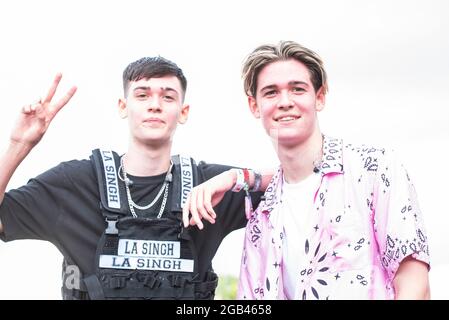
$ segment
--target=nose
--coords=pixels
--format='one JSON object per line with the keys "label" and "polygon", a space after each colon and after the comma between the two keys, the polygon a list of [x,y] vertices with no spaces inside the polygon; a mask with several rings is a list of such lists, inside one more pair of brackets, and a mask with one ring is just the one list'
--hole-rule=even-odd
{"label": "nose", "polygon": [[150,99],[150,100],[147,107],[147,111],[152,112],[157,112],[161,111],[161,106],[158,100],[159,99]]}
{"label": "nose", "polygon": [[285,110],[291,109],[293,107],[293,103],[288,92],[284,91],[280,93],[280,97],[279,98],[277,107],[280,109]]}

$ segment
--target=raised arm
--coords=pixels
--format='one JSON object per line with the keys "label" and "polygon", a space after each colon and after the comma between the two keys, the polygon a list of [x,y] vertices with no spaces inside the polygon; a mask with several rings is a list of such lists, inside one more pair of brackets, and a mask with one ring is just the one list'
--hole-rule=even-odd
{"label": "raised arm", "polygon": [[[38,101],[36,103],[24,106],[21,111],[10,136],[10,141],[6,150],[0,158],[0,204],[2,203],[6,188],[14,172],[23,160],[42,138],[56,114],[63,108],[72,97],[76,91],[76,87],[72,87],[63,98],[56,102],[51,103],[63,74],[57,74],[45,98]],[[3,232],[3,226],[0,220],[0,232]]]}
{"label": "raised arm", "polygon": [[[193,188],[183,208],[183,218],[184,226],[193,225],[197,225],[199,229],[203,229],[203,223],[200,221],[204,218],[211,223],[215,223],[216,214],[212,207],[216,206],[223,198],[225,193],[233,188],[237,182],[240,169],[231,169],[212,178]],[[258,190],[263,191],[267,188],[275,171],[274,169],[267,169],[260,172],[261,178]],[[255,183],[255,172],[252,170],[248,170],[249,176],[249,189],[253,188]]]}

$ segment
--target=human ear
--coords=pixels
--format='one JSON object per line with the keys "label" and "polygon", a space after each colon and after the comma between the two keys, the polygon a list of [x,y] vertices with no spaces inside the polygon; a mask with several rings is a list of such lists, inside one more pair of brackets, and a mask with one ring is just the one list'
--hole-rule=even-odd
{"label": "human ear", "polygon": [[260,118],[260,111],[258,106],[257,105],[256,98],[252,96],[248,96],[248,104],[251,112],[255,118]]}
{"label": "human ear", "polygon": [[184,105],[181,107],[181,111],[179,116],[178,121],[179,124],[183,124],[187,121],[188,117],[189,109],[190,111],[190,106],[188,105]]}
{"label": "human ear", "polygon": [[316,95],[316,103],[315,108],[318,112],[323,110],[325,106],[325,94],[324,87],[321,87],[318,91]]}
{"label": "human ear", "polygon": [[125,119],[127,116],[127,103],[126,99],[122,98],[121,97],[118,101],[119,114],[120,118]]}

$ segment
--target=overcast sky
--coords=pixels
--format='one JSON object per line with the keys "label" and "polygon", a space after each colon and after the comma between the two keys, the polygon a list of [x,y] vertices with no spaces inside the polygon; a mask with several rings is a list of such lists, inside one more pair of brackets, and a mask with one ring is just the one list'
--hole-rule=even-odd
{"label": "overcast sky", "polygon": [[[448,157],[449,127],[449,2],[444,0],[414,1],[323,1],[165,1],[3,1],[0,5],[0,87],[2,105],[0,121],[0,147],[5,148],[12,124],[21,106],[36,100],[46,92],[56,72],[64,72],[60,93],[72,85],[78,85],[78,91],[72,100],[60,113],[39,145],[22,164],[8,187],[18,187],[34,176],[64,160],[89,157],[91,149],[101,146],[124,152],[128,141],[127,123],[118,118],[117,101],[121,94],[121,73],[128,63],[144,56],[161,55],[176,62],[184,71],[188,79],[187,101],[191,106],[190,119],[176,133],[173,153],[184,152],[199,160],[253,167],[270,167],[278,164],[274,151],[259,122],[253,118],[248,110],[240,76],[241,64],[245,56],[258,45],[283,40],[294,40],[314,50],[323,58],[329,77],[329,91],[326,106],[319,117],[323,133],[357,143],[367,143],[398,150],[415,184],[430,239],[432,260],[437,270],[449,265],[448,241],[449,213],[446,205],[447,189],[442,182],[449,180],[449,170],[445,169]],[[61,256],[51,245],[37,242],[21,241],[16,243],[0,244],[0,298],[59,298]],[[241,231],[226,240],[214,262],[216,271],[236,273],[239,265],[242,236]]]}

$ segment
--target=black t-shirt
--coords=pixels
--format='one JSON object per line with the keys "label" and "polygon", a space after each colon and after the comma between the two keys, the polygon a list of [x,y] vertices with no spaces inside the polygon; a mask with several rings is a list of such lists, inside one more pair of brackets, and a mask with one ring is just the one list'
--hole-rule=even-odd
{"label": "black t-shirt", "polygon": [[[77,265],[83,274],[88,275],[95,272],[95,252],[101,235],[105,229],[106,223],[100,209],[100,198],[97,179],[91,160],[72,160],[61,164],[32,179],[24,186],[7,192],[0,207],[0,219],[4,227],[4,231],[0,238],[5,241],[10,241],[20,239],[36,239],[49,241],[55,245],[69,262]],[[223,238],[231,232],[246,225],[246,219],[244,211],[244,192],[227,192],[222,200],[214,209],[217,214],[216,224],[211,224],[204,220],[204,229],[200,230],[195,226],[191,228],[191,233],[198,255],[199,270],[201,274],[211,268],[211,262]],[[141,206],[150,203],[159,192],[166,174],[156,176],[146,177],[129,176],[133,182],[130,188],[133,201]],[[201,162],[197,165],[200,181],[205,181],[231,168],[232,167]],[[135,209],[137,214],[143,216],[156,216],[159,211],[163,196],[150,210],[142,211]],[[163,215],[169,214],[172,193],[170,187],[168,200]],[[260,200],[261,193],[254,193],[252,205],[256,206]]]}

